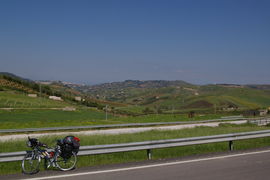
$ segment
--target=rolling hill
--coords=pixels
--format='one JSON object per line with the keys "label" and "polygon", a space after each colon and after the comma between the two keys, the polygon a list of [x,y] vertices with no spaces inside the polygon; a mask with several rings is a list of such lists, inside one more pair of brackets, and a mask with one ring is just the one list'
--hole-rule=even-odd
{"label": "rolling hill", "polygon": [[243,111],[251,109],[270,108],[270,92],[269,85],[240,85],[232,84],[200,85],[195,85],[182,81],[149,81],[127,80],[128,81],[120,82],[108,83],[92,86],[77,87],[76,89],[83,92],[88,93],[90,97],[111,101],[113,101],[131,105],[128,107],[118,108],[120,109],[129,110],[137,112],[143,112],[147,108],[155,112],[159,111],[168,113],[174,111],[182,112],[191,111],[203,111],[214,112],[221,111],[225,112],[232,111]]}
{"label": "rolling hill", "polygon": [[[108,83],[91,86],[67,83],[64,83],[60,81],[47,83],[39,83],[16,76],[9,73],[0,73],[0,107],[21,107],[25,106],[30,107],[61,107],[71,105],[87,106],[102,109],[109,104],[109,111],[116,114],[139,115],[151,113],[157,113],[187,112],[191,111],[215,113],[220,112],[244,111],[270,107],[270,85],[248,85],[226,84],[204,85],[195,85],[182,81],[172,81],[154,80],[150,81],[128,80],[121,82]],[[62,102],[56,102],[48,99],[47,97],[53,95],[58,96],[65,100]],[[26,96],[31,93],[39,95],[36,99]],[[83,101],[76,101],[74,97],[81,97]]]}
{"label": "rolling hill", "polygon": [[[48,84],[37,82],[31,80],[25,79],[13,74],[4,72],[6,73],[0,73],[0,108],[26,108],[24,107],[32,108],[51,107],[51,108],[55,107],[74,106],[84,106],[95,107],[101,109],[107,104],[113,105],[118,104],[113,102],[101,101],[90,97],[83,93],[69,87],[60,82],[52,82]],[[63,101],[57,101],[49,99],[49,96],[55,96],[60,97]],[[29,93],[36,97],[29,97]],[[79,100],[74,97],[78,97],[82,100]]]}

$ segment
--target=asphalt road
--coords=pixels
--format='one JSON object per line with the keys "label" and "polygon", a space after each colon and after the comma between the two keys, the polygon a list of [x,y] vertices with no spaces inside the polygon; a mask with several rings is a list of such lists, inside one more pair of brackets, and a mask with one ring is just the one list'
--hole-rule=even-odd
{"label": "asphalt road", "polygon": [[106,166],[94,169],[84,169],[67,172],[50,173],[46,172],[33,176],[20,176],[15,178],[15,176],[5,177],[0,178],[9,179],[27,179],[38,180],[45,179],[68,180],[122,180],[196,180],[270,180],[270,148],[262,149],[249,151],[226,153],[221,153],[213,155],[204,155],[192,157],[188,157],[180,160],[152,161],[152,162],[129,164],[114,166]]}

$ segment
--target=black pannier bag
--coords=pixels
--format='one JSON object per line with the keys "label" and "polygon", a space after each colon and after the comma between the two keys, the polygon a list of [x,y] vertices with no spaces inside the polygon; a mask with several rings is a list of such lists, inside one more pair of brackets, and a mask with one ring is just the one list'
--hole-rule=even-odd
{"label": "black pannier bag", "polygon": [[72,152],[75,152],[77,154],[79,150],[80,145],[79,141],[81,140],[79,138],[72,136],[66,136],[64,139],[58,140],[57,144],[59,145],[61,149],[61,153],[60,155],[64,158],[70,158],[72,154]]}

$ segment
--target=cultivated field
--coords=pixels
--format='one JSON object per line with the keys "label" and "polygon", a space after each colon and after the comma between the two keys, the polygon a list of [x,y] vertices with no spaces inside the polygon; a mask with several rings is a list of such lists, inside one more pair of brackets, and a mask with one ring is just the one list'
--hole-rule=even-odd
{"label": "cultivated field", "polygon": [[156,114],[134,117],[125,117],[115,116],[112,114],[108,114],[107,121],[105,113],[101,111],[90,109],[82,109],[74,111],[50,110],[11,110],[13,111],[0,110],[0,129],[26,128],[56,127],[67,126],[97,125],[110,124],[133,123],[161,122],[186,121],[215,119],[221,117],[221,114],[215,115],[203,115],[190,118],[185,114],[179,115],[181,114],[156,115]]}
{"label": "cultivated field", "polygon": [[0,91],[0,108],[44,108],[59,108],[63,107],[70,106],[70,104],[63,102],[62,102],[51,100],[47,98],[43,98],[37,97],[38,98],[28,97],[27,94],[19,93],[15,91]]}

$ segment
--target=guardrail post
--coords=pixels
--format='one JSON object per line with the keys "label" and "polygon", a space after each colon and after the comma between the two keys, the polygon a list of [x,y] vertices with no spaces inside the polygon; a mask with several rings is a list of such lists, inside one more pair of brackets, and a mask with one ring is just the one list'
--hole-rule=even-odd
{"label": "guardrail post", "polygon": [[231,152],[234,148],[233,143],[233,141],[229,141],[229,149]]}
{"label": "guardrail post", "polygon": [[148,160],[151,160],[152,158],[152,150],[151,149],[147,149],[147,156]]}

